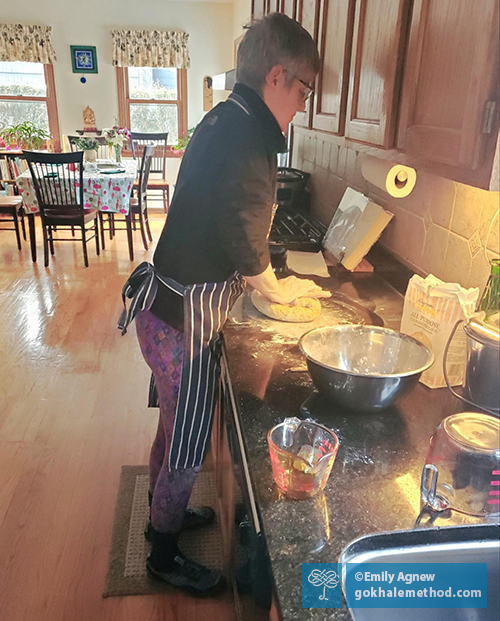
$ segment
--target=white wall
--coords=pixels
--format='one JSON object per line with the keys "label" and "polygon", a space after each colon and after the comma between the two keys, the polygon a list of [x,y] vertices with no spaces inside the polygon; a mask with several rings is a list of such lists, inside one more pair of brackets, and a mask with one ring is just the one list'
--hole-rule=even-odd
{"label": "white wall", "polygon": [[[182,30],[190,34],[189,45],[191,60],[191,67],[188,72],[188,127],[195,125],[203,117],[203,76],[223,72],[233,65],[233,12],[231,3],[219,2],[197,2],[149,0],[7,0],[2,3],[1,22],[12,23],[50,25],[53,29],[53,43],[59,60],[54,65],[60,128],[62,134],[72,133],[83,126],[82,112],[88,104],[94,111],[98,128],[110,126],[118,115],[116,72],[111,63],[112,57],[111,29],[137,29]],[[80,84],[81,74],[72,74],[70,52],[70,45],[93,45],[97,47],[98,67],[99,73],[87,75],[87,84]],[[214,104],[221,96],[214,91]]]}
{"label": "white wall", "polygon": [[233,40],[238,38],[244,31],[244,26],[250,22],[251,16],[251,0],[233,0]]}

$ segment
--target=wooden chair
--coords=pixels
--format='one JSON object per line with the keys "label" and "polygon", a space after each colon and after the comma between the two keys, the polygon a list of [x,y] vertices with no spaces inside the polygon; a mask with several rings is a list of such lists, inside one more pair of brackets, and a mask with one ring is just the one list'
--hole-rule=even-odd
{"label": "wooden chair", "polygon": [[[152,242],[152,236],[149,224],[147,205],[147,192],[150,170],[155,149],[154,145],[148,145],[143,148],[139,177],[136,195],[131,197],[129,212],[125,218],[125,227],[127,235],[130,261],[134,261],[133,236],[133,228],[135,229],[136,216],[138,216],[139,226],[143,243],[145,250],[148,250],[148,239]],[[117,214],[109,214],[112,216],[111,225],[113,238],[116,230],[122,230],[116,226],[116,218]]]}
{"label": "wooden chair", "polygon": [[[2,227],[0,230],[15,230],[18,249],[21,250],[21,239],[19,225],[18,214],[22,208],[22,198],[18,196],[0,196],[0,215],[9,217],[6,219],[2,218],[0,222],[9,221],[11,218],[13,222],[13,228]],[[25,231],[23,230],[25,239]]]}
{"label": "wooden chair", "polygon": [[[77,145],[78,140],[85,137],[95,139],[99,145],[97,153],[97,159],[108,160],[110,159],[109,151],[109,147],[106,140],[103,136],[94,136],[68,135],[67,138],[72,152],[77,152],[82,150]],[[101,230],[101,245],[104,250],[105,248],[105,239],[104,234],[105,228],[105,221],[107,224],[107,229],[109,233],[110,240],[113,237],[111,215],[99,211],[99,219]],[[72,227],[71,232],[74,237],[74,230]]]}
{"label": "wooden chair", "polygon": [[100,255],[98,216],[98,210],[84,208],[83,189],[83,152],[56,154],[24,151],[24,155],[29,167],[39,206],[43,232],[45,268],[49,263],[49,252],[54,255],[54,241],[75,241],[75,238],[54,238],[54,228],[80,228],[85,267],[88,267],[87,243],[95,236],[96,254]]}
{"label": "wooden chair", "polygon": [[[155,146],[155,152],[152,161],[150,173],[161,174],[162,178],[150,178],[148,184],[148,189],[153,190],[161,190],[163,199],[164,211],[167,214],[170,202],[170,188],[169,183],[166,178],[166,169],[168,132],[158,133],[132,132],[131,135],[132,151],[134,159],[140,159],[145,146],[150,145]],[[139,181],[137,180],[134,187],[137,188]]]}

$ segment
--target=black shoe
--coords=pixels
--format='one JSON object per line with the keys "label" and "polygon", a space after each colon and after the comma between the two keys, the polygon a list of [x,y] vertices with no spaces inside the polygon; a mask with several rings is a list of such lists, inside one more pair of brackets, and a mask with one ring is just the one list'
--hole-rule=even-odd
{"label": "black shoe", "polygon": [[199,564],[181,555],[177,555],[168,569],[164,570],[158,570],[153,564],[149,556],[146,562],[147,573],[154,578],[198,596],[212,596],[218,594],[224,589],[226,582],[221,573],[210,569]]}
{"label": "black shoe", "polygon": [[[211,507],[205,506],[199,507],[189,507],[186,509],[185,516],[181,530],[192,530],[206,526],[213,522],[215,517],[215,512]],[[151,533],[151,522],[149,518],[144,531],[144,536],[146,540],[151,542],[152,538]]]}

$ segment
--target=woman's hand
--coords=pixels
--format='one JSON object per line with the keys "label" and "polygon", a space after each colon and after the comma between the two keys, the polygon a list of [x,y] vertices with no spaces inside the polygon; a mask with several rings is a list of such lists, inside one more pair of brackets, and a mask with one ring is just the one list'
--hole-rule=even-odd
{"label": "woman's hand", "polygon": [[281,304],[291,304],[301,297],[322,298],[330,297],[331,293],[323,289],[311,280],[290,276],[278,281],[278,287],[277,291],[271,293],[261,292],[272,301]]}
{"label": "woman's hand", "polygon": [[244,276],[245,280],[253,287],[273,302],[281,304],[291,304],[298,298],[302,297],[323,298],[330,297],[331,293],[322,289],[311,280],[290,276],[281,280],[277,280],[270,264],[265,271],[258,275],[254,276]]}

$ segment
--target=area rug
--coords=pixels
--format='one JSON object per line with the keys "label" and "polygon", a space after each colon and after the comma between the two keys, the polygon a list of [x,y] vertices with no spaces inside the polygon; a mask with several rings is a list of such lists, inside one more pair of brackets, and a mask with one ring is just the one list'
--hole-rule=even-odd
{"label": "area rug", "polygon": [[[148,466],[122,466],[121,476],[116,507],[108,573],[103,597],[133,595],[142,595],[166,592],[171,590],[169,586],[148,577],[145,567],[150,545],[144,538],[144,528],[149,515],[148,498]],[[179,540],[179,547],[187,556],[200,563],[215,569],[223,569],[223,556],[218,514],[214,523],[203,529],[182,533]],[[216,509],[215,473],[212,469],[204,470],[198,474],[191,498],[191,505],[208,505]]]}

